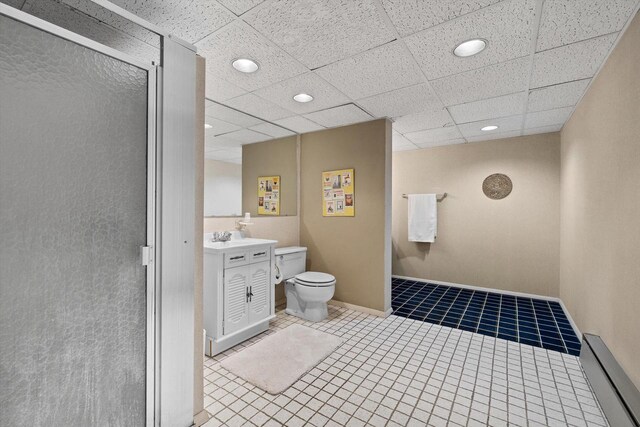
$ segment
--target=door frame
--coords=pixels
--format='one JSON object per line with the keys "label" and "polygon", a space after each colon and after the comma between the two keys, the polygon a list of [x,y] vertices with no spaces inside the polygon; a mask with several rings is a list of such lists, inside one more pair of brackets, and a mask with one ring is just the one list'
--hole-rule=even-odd
{"label": "door frame", "polygon": [[[161,346],[161,342],[172,342],[181,331],[175,328],[162,327],[162,278],[169,266],[163,267],[161,260],[162,236],[165,228],[170,236],[173,230],[162,225],[163,221],[176,220],[176,215],[162,206],[163,184],[163,173],[166,179],[167,172],[181,174],[182,179],[190,173],[195,175],[195,170],[188,171],[188,162],[183,161],[177,171],[175,164],[163,165],[162,151],[184,145],[174,130],[180,112],[173,108],[163,108],[165,102],[162,95],[169,89],[184,88],[185,79],[176,79],[174,73],[170,79],[163,79],[163,65],[169,60],[173,67],[185,64],[185,52],[192,54],[195,68],[195,47],[120,7],[106,0],[88,0],[160,36],[161,55],[159,63],[140,59],[102,44],[7,5],[0,3],[0,14],[9,18],[146,71],[148,100],[147,110],[147,226],[146,247],[141,248],[140,260],[146,267],[146,353],[145,382],[146,404],[146,426],[151,427],[166,423],[173,424],[170,420],[185,419],[187,410],[172,404],[171,396],[165,394],[175,386],[175,378],[162,390],[161,365],[165,351]],[[165,292],[175,292],[177,287],[184,286],[184,274],[176,283],[172,283]],[[179,313],[182,321],[189,322],[189,312],[183,301],[183,311]],[[193,262],[183,258],[180,268],[193,270]],[[193,344],[191,352],[182,358],[193,366]],[[174,188],[163,197],[173,199],[179,191]],[[193,226],[191,235],[186,235],[182,228],[180,236],[193,242]],[[191,308],[191,325],[187,332],[193,332],[193,302]],[[193,371],[186,382],[193,390]],[[192,425],[193,409],[192,403],[188,425]],[[182,121],[182,137],[186,132],[187,124]],[[173,312],[177,308],[168,306],[165,311]],[[170,374],[174,368],[163,366]],[[183,214],[178,219],[184,223],[186,218]],[[171,122],[171,126],[167,131],[165,122]],[[195,109],[195,89],[192,105]],[[188,301],[189,287],[187,283],[186,292]],[[193,297],[193,283],[191,283],[191,297]],[[170,45],[171,49],[165,49],[165,45]]]}

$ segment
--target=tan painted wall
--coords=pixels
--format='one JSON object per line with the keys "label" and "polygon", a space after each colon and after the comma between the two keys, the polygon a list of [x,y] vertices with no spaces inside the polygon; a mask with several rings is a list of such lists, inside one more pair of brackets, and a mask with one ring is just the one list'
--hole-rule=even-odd
{"label": "tan painted wall", "polygon": [[[557,297],[559,284],[559,231],[560,143],[558,133],[554,133],[393,153],[393,274]],[[407,200],[401,197],[403,193],[440,193],[447,192],[448,196],[438,204],[438,237],[434,244],[409,242],[407,236]],[[483,179],[494,173],[506,173],[513,181],[513,191],[506,199],[492,201],[482,193]]]}
{"label": "tan painted wall", "polygon": [[[195,231],[195,259],[194,314],[194,365],[195,369],[194,376],[194,416],[198,415],[204,408],[203,373],[203,342],[202,338],[203,320],[202,300],[203,284],[203,221],[204,199],[196,196],[195,217],[194,223]],[[195,163],[196,167],[195,176],[195,195],[204,194],[204,103],[206,66],[204,58],[197,56],[196,69],[196,138]],[[199,424],[200,418],[198,417],[195,424]]]}
{"label": "tan painted wall", "polygon": [[[387,119],[369,122],[301,135],[300,158],[301,181],[300,196],[300,243],[308,248],[308,270],[327,272],[334,275],[337,281],[334,299],[384,312],[391,303],[385,299],[385,287],[390,266],[385,265],[385,172],[386,168],[385,161],[390,145],[390,123]],[[321,175],[324,171],[354,167],[355,187],[355,217],[328,218],[322,216],[321,206],[322,198]]]}
{"label": "tan painted wall", "polygon": [[562,155],[561,258],[560,295],[581,331],[600,335],[636,386],[640,389],[640,311],[638,307],[640,298],[640,78],[640,15],[637,15],[602,69],[562,132]]}
{"label": "tan painted wall", "polygon": [[[299,217],[296,216],[280,217],[259,217],[251,219],[254,224],[246,228],[246,237],[271,239],[279,241],[276,247],[299,246]],[[235,224],[238,218],[225,218],[204,218],[204,233],[219,231],[228,231],[235,230]],[[275,295],[276,305],[285,301],[283,285],[277,285]]]}
{"label": "tan painted wall", "polygon": [[280,216],[297,216],[297,184],[298,180],[297,167],[297,137],[293,136],[259,143],[244,145],[242,152],[243,156],[242,163],[242,198],[243,213],[248,212],[253,216],[257,216],[257,205],[258,201],[257,192],[258,176],[281,175],[281,189],[280,193],[281,201]]}

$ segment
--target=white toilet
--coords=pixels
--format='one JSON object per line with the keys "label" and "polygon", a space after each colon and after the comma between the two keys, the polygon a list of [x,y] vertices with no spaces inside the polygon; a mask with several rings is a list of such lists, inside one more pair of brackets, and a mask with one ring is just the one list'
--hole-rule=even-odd
{"label": "white toilet", "polygon": [[276,261],[276,283],[285,282],[285,292],[287,303],[286,313],[300,317],[306,320],[317,322],[328,317],[327,303],[334,295],[336,281],[334,275],[318,272],[305,272],[306,266],[306,247],[285,247],[275,249]]}

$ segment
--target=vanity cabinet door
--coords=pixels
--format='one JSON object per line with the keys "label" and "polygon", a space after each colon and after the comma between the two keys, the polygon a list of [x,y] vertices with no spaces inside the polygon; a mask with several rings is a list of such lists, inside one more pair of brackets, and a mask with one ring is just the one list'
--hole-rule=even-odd
{"label": "vanity cabinet door", "polygon": [[228,335],[249,325],[248,293],[250,278],[250,265],[224,269],[224,305],[223,334]]}
{"label": "vanity cabinet door", "polygon": [[249,305],[249,323],[255,323],[269,316],[270,312],[270,293],[271,275],[270,262],[266,261],[250,265],[250,293],[251,293]]}

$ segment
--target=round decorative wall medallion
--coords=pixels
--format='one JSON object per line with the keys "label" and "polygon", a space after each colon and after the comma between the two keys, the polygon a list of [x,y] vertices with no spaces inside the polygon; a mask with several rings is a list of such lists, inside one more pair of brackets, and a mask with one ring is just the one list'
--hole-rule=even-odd
{"label": "round decorative wall medallion", "polygon": [[483,192],[488,198],[496,200],[502,199],[506,197],[511,193],[513,186],[511,179],[506,175],[500,173],[496,173],[489,176],[484,180],[482,187]]}

